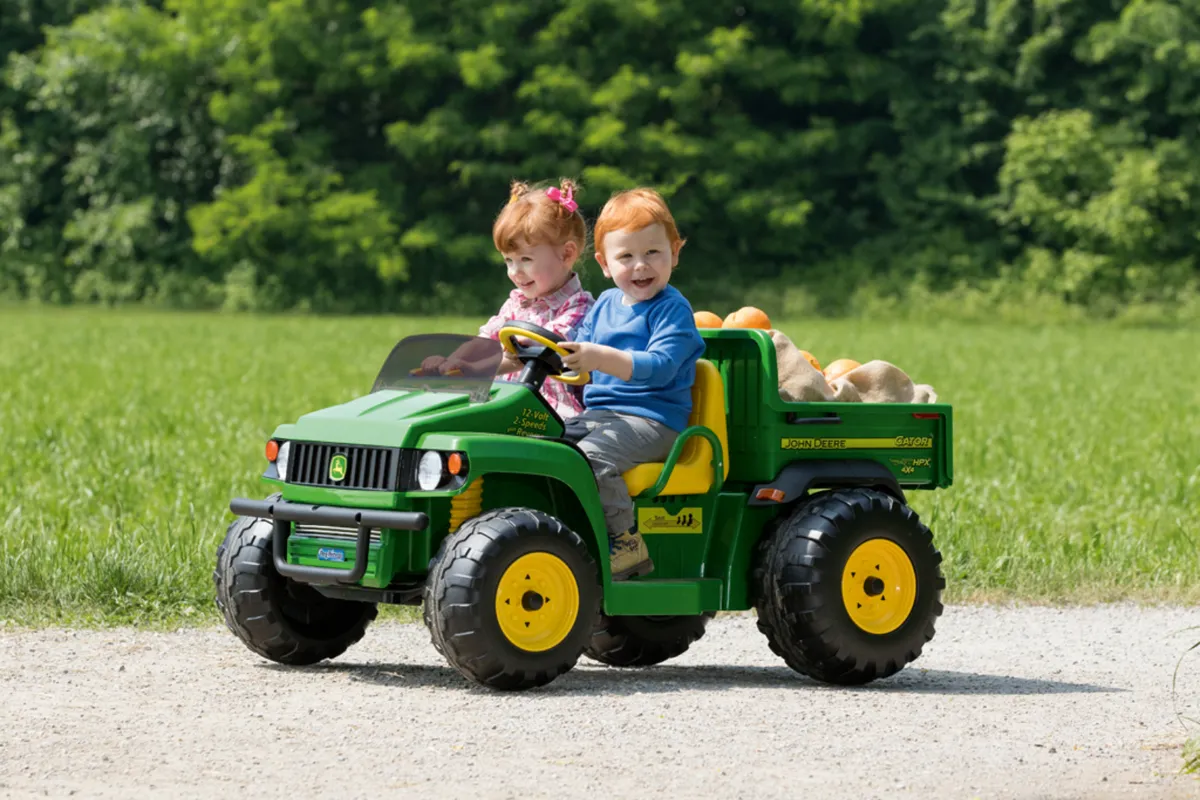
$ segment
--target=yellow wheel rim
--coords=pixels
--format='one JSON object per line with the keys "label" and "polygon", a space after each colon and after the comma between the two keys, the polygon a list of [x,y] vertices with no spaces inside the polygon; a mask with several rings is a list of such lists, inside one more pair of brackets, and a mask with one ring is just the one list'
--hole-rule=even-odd
{"label": "yellow wheel rim", "polygon": [[861,629],[871,634],[887,634],[899,628],[908,618],[915,603],[917,587],[916,575],[911,560],[903,549],[891,540],[877,538],[861,543],[851,554],[844,568],[842,579],[842,594],[845,607],[852,621]]}
{"label": "yellow wheel rim", "polygon": [[507,640],[519,649],[531,652],[546,651],[560,644],[574,627],[579,612],[580,596],[575,577],[569,566],[557,556],[542,551],[521,556],[508,567],[500,579],[496,595],[496,615],[501,631]]}

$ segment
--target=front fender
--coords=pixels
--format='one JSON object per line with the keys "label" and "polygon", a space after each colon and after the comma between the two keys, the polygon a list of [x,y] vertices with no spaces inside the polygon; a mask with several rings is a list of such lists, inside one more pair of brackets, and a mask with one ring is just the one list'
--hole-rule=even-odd
{"label": "front fender", "polygon": [[527,475],[543,477],[562,483],[574,494],[591,527],[592,531],[575,531],[586,539],[590,536],[595,543],[603,580],[606,584],[610,578],[607,535],[603,511],[592,468],[580,451],[569,444],[558,440],[479,433],[431,433],[421,437],[417,446],[422,449],[464,452],[467,456],[470,479],[497,473],[512,475]]}

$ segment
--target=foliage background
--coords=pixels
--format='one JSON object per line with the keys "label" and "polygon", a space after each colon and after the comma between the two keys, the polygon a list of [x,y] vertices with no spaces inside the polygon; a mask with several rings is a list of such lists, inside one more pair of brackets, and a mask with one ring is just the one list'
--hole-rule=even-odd
{"label": "foliage background", "polygon": [[647,182],[666,193],[689,242],[677,281],[699,307],[754,303],[776,314],[907,313],[1111,317],[1157,323],[1199,320],[1196,206],[1200,184],[1200,0],[744,0],[704,3],[681,0],[479,0],[354,2],[350,0],[0,0],[0,298],[47,303],[141,303],[183,308],[483,313],[495,307],[506,286],[488,234],[510,179],[580,178],[585,210],[593,216],[612,191]]}

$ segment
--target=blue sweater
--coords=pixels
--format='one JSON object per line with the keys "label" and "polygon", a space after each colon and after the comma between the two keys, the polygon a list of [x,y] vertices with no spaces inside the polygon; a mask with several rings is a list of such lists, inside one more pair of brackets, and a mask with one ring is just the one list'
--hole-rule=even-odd
{"label": "blue sweater", "polygon": [[624,304],[622,291],[614,288],[603,292],[589,312],[574,337],[576,341],[605,345],[631,353],[633,362],[632,378],[627,382],[606,373],[595,372],[583,392],[584,406],[589,409],[602,409],[653,419],[677,431],[685,429],[692,408],[691,391],[695,377],[695,363],[706,347],[696,327],[691,306],[679,291],[669,285],[652,299],[629,306]]}

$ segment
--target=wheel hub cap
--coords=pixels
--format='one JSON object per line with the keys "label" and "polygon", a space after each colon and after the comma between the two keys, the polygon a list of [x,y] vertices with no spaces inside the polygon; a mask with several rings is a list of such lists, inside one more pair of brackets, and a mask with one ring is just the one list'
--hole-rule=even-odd
{"label": "wheel hub cap", "polygon": [[908,618],[914,606],[917,586],[915,570],[906,552],[896,543],[887,539],[877,538],[861,543],[851,554],[844,568],[842,579],[842,596],[846,610],[852,621],[861,629],[872,634],[887,634],[899,628]]}
{"label": "wheel hub cap", "polygon": [[557,646],[567,637],[577,621],[580,601],[578,585],[568,565],[561,559],[549,553],[539,552],[521,556],[508,567],[500,578],[496,595],[496,616],[502,633],[509,642],[520,649],[531,652],[542,652]]}

